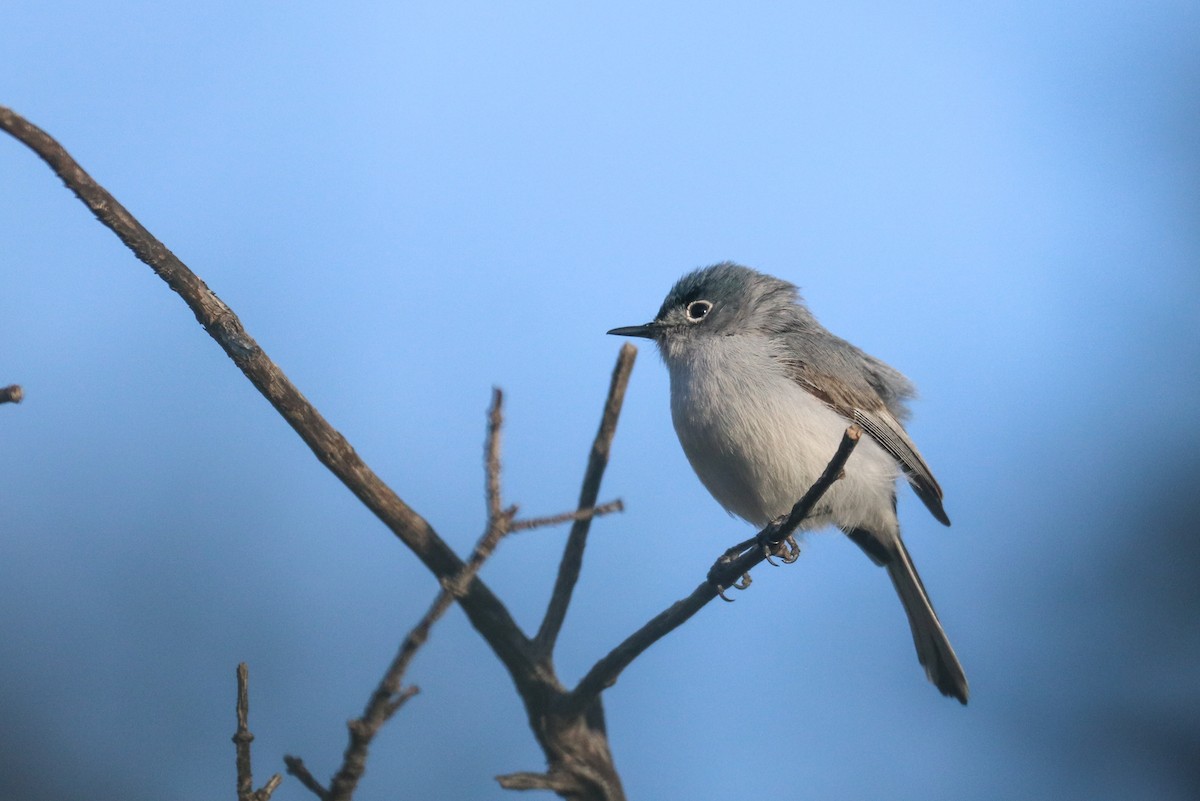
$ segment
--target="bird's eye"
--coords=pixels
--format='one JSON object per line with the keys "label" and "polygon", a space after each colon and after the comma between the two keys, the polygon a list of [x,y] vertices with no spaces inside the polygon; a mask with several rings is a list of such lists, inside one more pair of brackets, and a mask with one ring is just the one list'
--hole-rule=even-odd
{"label": "bird's eye", "polygon": [[710,301],[704,300],[696,300],[688,304],[686,308],[686,314],[689,321],[694,323],[699,322],[705,318],[711,310],[713,305]]}

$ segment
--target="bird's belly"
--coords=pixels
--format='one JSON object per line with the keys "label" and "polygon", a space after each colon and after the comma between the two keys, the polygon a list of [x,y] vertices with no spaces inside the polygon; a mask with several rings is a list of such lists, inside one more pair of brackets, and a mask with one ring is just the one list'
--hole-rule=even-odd
{"label": "bird's belly", "polygon": [[[722,381],[704,381],[699,393],[695,383],[687,381],[672,389],[672,418],[687,457],[701,481],[719,503],[730,512],[760,526],[789,511],[824,471],[850,422],[782,374],[759,371],[754,383],[739,381],[735,372]],[[814,528],[832,523],[847,528],[862,526],[878,530],[894,518],[893,503],[898,464],[867,437],[863,437],[846,467],[845,476],[830,489],[802,528]]]}

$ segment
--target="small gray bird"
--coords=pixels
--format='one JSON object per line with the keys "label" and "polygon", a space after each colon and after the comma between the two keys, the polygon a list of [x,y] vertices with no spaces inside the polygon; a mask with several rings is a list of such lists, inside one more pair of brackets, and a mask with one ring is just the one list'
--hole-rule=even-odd
{"label": "small gray bird", "polygon": [[643,325],[617,328],[607,333],[654,339],[670,374],[672,419],[682,447],[702,483],[725,509],[760,528],[785,514],[818,478],[834,453],[846,428],[853,422],[867,433],[846,464],[844,477],[829,489],[802,529],[836,525],[876,563],[886,568],[909,619],[917,654],[929,678],[941,692],[966,704],[970,693],[964,672],[945,634],[900,535],[896,506],[896,481],[902,474],[936,519],[949,526],[938,483],[901,424],[909,416],[905,403],[916,391],[901,373],[826,330],[803,304],[794,284],[727,262],[694,271],[680,279],[669,292],[654,320]]}

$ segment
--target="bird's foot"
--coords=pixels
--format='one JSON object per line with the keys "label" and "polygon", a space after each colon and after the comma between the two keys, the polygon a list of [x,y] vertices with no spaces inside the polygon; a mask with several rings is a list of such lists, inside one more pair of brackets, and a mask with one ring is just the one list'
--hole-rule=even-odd
{"label": "bird's foot", "polygon": [[754,547],[756,541],[752,538],[730,548],[720,556],[710,569],[707,577],[708,581],[715,588],[717,595],[727,602],[731,602],[735,599],[729,597],[725,594],[728,589],[746,590],[750,585],[752,580],[748,573],[743,573],[741,577],[730,584],[723,583],[729,581],[729,568],[732,562],[746,552],[748,548]]}
{"label": "bird's foot", "polygon": [[778,538],[778,531],[786,517],[782,517],[770,523],[756,538],[757,545],[761,549],[765,559],[775,567],[779,564],[773,560],[772,556],[777,557],[785,564],[791,564],[799,558],[800,548],[794,536],[789,534],[782,538]]}

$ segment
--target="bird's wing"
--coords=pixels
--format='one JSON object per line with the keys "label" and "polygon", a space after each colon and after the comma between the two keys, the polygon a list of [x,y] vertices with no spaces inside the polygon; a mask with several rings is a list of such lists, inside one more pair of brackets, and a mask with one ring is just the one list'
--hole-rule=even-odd
{"label": "bird's wing", "polygon": [[942,504],[943,492],[927,464],[900,423],[884,408],[874,412],[856,408],[853,412],[853,420],[902,465],[908,482],[936,519],[948,526],[950,522]]}
{"label": "bird's wing", "polygon": [[[910,384],[898,373],[877,360],[858,351],[867,361],[869,375],[863,376],[857,371],[837,370],[841,374],[862,378],[852,383],[835,378],[812,362],[789,359],[785,364],[787,371],[800,386],[843,416],[855,422],[877,443],[901,464],[908,482],[936,519],[946,525],[951,525],[942,503],[943,493],[927,464],[897,418],[896,411],[903,413],[902,401],[913,393]],[[877,365],[882,369],[878,371],[871,370]]]}

